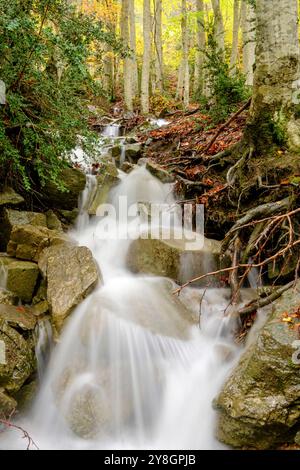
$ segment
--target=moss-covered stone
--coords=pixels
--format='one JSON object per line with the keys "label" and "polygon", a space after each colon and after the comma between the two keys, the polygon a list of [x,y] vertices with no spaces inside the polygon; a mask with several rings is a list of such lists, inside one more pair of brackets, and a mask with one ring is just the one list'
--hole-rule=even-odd
{"label": "moss-covered stone", "polygon": [[251,447],[261,449],[271,448],[281,443],[289,440],[293,441],[295,434],[299,430],[300,416],[300,366],[294,363],[292,358],[295,351],[293,344],[298,338],[299,320],[295,319],[293,327],[281,319],[284,312],[291,314],[298,309],[300,302],[299,282],[297,288],[292,289],[283,294],[281,298],[273,304],[273,311],[257,338],[256,342],[247,349],[241,358],[238,365],[229,377],[215,403],[219,416],[217,435],[220,440],[234,447]]}
{"label": "moss-covered stone", "polygon": [[36,326],[37,320],[31,308],[22,306],[14,306],[10,305],[0,304],[0,319],[6,321],[8,325],[25,330],[34,330],[35,326]]}
{"label": "moss-covered stone", "polygon": [[0,418],[8,418],[14,411],[17,407],[17,401],[0,390]]}
{"label": "moss-covered stone", "polygon": [[25,411],[31,406],[38,389],[38,384],[36,380],[34,380],[29,383],[22,386],[20,390],[14,394],[14,398],[17,403],[18,410],[23,412],[24,411]]}
{"label": "moss-covered stone", "polygon": [[0,387],[8,393],[12,393],[18,391],[24,383],[30,376],[33,372],[35,368],[35,361],[33,352],[29,343],[14,329],[10,326],[7,321],[0,318],[0,346],[2,350],[0,365]]}
{"label": "moss-covered stone", "polygon": [[96,215],[98,207],[106,202],[107,200],[110,189],[119,182],[118,171],[114,164],[110,162],[100,163],[100,173],[96,176],[97,181],[88,203],[88,213],[91,215]]}
{"label": "moss-covered stone", "polygon": [[64,168],[59,176],[66,190],[64,191],[60,190],[54,183],[48,182],[46,187],[43,192],[43,198],[50,206],[58,209],[71,210],[78,206],[78,200],[81,192],[84,190],[86,182],[86,177],[84,173],[78,169],[74,168]]}
{"label": "moss-covered stone", "polygon": [[24,198],[17,193],[11,188],[10,187],[6,187],[3,191],[0,192],[0,206],[9,205],[19,205],[23,203],[24,203]]}
{"label": "moss-covered stone", "polygon": [[2,238],[3,240],[2,244],[6,250],[6,248],[9,241],[12,230],[14,226],[19,225],[27,225],[47,227],[46,215],[42,213],[31,212],[27,211],[20,211],[12,209],[5,209],[1,221]]}

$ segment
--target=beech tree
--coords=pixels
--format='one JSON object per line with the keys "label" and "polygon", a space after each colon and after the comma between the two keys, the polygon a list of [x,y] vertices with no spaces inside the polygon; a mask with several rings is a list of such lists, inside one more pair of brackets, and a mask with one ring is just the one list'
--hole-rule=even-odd
{"label": "beech tree", "polygon": [[214,38],[218,49],[220,53],[224,53],[225,47],[225,37],[223,17],[220,4],[220,0],[211,0],[213,10],[214,14]]}
{"label": "beech tree", "polygon": [[143,114],[149,114],[149,84],[150,76],[151,54],[151,13],[150,0],[144,0],[143,5],[143,37],[144,43],[143,60],[142,67],[141,90],[141,110]]}
{"label": "beech tree", "polygon": [[[127,110],[132,113],[133,109],[133,101],[132,70],[132,59],[129,55],[125,57],[123,64],[124,64],[123,69],[124,94],[125,105]],[[121,25],[121,34],[125,45],[129,48],[129,0],[122,0]]]}
{"label": "beech tree", "polygon": [[163,91],[163,55],[162,32],[162,0],[154,0],[154,7],[155,8],[154,15],[154,35],[155,57],[155,88],[161,92]]}
{"label": "beech tree", "polygon": [[205,56],[204,55],[204,51],[206,42],[205,25],[204,23],[205,19],[204,15],[205,7],[203,0],[196,0],[197,23],[196,42],[196,47],[197,47],[195,59],[194,87],[194,93],[203,93],[204,70],[203,69]]}
{"label": "beech tree", "polygon": [[240,22],[240,17],[241,19],[240,12],[240,0],[234,0],[234,9],[233,26],[232,41],[232,45],[230,61],[230,73],[231,75],[235,75],[237,67],[238,57],[239,36]]}
{"label": "beech tree", "polygon": [[245,75],[246,79],[246,85],[253,86],[254,67],[255,59],[255,43],[256,21],[256,15],[254,5],[242,0],[241,9],[241,23],[243,39],[243,71]]}

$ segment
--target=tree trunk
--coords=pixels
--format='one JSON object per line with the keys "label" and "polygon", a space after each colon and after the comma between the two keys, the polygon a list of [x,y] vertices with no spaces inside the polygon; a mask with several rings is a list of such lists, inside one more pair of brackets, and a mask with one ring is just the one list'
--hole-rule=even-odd
{"label": "tree trunk", "polygon": [[225,35],[223,19],[222,13],[220,5],[220,0],[211,0],[213,10],[214,14],[214,37],[216,44],[217,48],[221,55],[224,55],[225,47]]}
{"label": "tree trunk", "polygon": [[241,23],[243,35],[243,71],[246,77],[246,85],[253,86],[254,69],[255,59],[255,47],[256,25],[256,17],[255,8],[244,0],[242,0],[241,11]]}
{"label": "tree trunk", "polygon": [[132,53],[132,77],[133,95],[135,98],[138,94],[139,89],[138,84],[138,68],[136,54],[136,35],[135,12],[135,0],[129,0],[129,11],[130,33],[130,46]]}
{"label": "tree trunk", "polygon": [[183,70],[183,60],[181,59],[178,70],[178,76],[176,94],[175,99],[178,100],[182,100],[183,96],[184,71]]}
{"label": "tree trunk", "polygon": [[233,32],[232,47],[230,61],[230,75],[233,76],[235,75],[237,70],[238,54],[239,38],[240,16],[240,0],[234,0],[234,11],[233,28]]}
{"label": "tree trunk", "polygon": [[197,48],[195,60],[194,86],[194,93],[196,94],[200,93],[201,94],[203,93],[204,75],[203,64],[204,66],[204,51],[206,43],[205,24],[204,10],[205,8],[204,4],[204,0],[196,0],[197,22],[196,44]]}
{"label": "tree trunk", "polygon": [[182,35],[182,44],[183,50],[182,59],[183,81],[183,96],[184,106],[187,107],[189,106],[189,60],[189,34],[187,16],[187,4],[186,0],[182,0],[182,21],[181,25]]}
{"label": "tree trunk", "polygon": [[155,10],[154,18],[155,30],[154,39],[155,45],[155,88],[161,92],[163,92],[163,56],[162,33],[162,0],[154,0]]}
{"label": "tree trunk", "polygon": [[143,37],[144,41],[143,62],[142,67],[141,90],[141,109],[143,114],[149,114],[149,83],[150,75],[151,53],[151,15],[150,0],[144,0],[143,7]]}
{"label": "tree trunk", "polygon": [[254,84],[253,97],[250,115],[252,122],[252,137],[256,144],[258,139],[267,148],[268,144],[276,142],[279,133],[284,135],[290,147],[300,149],[300,122],[295,116],[300,95],[299,64],[300,64],[298,30],[298,0],[256,0],[257,28],[256,64],[254,76]]}
{"label": "tree trunk", "polygon": [[[128,112],[133,112],[133,98],[132,89],[133,91],[132,82],[132,59],[129,57],[125,57],[123,64],[124,96],[125,106]],[[125,44],[129,47],[129,0],[122,0],[121,25],[121,32],[122,38]]]}

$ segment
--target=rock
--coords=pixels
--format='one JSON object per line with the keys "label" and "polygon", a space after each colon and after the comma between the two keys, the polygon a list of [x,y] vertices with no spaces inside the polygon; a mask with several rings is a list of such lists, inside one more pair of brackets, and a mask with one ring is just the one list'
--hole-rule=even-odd
{"label": "rock", "polygon": [[14,398],[17,402],[18,410],[22,411],[22,412],[27,410],[31,405],[38,390],[38,384],[36,380],[33,380],[33,381],[27,384],[22,386],[22,387],[19,391],[14,394]]}
{"label": "rock", "polygon": [[51,230],[55,230],[59,232],[63,232],[63,230],[61,222],[54,212],[51,210],[50,210],[46,212],[47,227]]}
{"label": "rock", "polygon": [[8,242],[7,253],[11,256],[21,259],[27,260],[38,261],[40,255],[44,248],[55,245],[70,243],[71,242],[68,236],[56,231],[43,227],[37,227],[30,225],[20,225],[14,227],[11,233],[10,241]]}
{"label": "rock", "polygon": [[146,164],[146,168],[152,175],[156,177],[163,183],[173,183],[175,180],[174,176],[173,176],[166,170],[154,162],[148,160]]}
{"label": "rock", "polygon": [[250,448],[265,449],[274,448],[284,442],[293,441],[299,428],[300,420],[300,382],[299,365],[293,359],[296,349],[292,344],[299,339],[297,332],[300,324],[300,319],[294,319],[294,328],[289,324],[282,321],[283,313],[291,314],[298,309],[300,302],[300,282],[298,282],[297,288],[286,291],[279,300],[275,301],[272,306],[272,311],[256,340],[245,351],[238,364],[229,377],[214,404],[218,412],[218,420],[217,437],[223,442],[235,448]]}
{"label": "rock", "polygon": [[124,161],[121,167],[121,169],[122,171],[128,174],[135,168],[135,165],[129,162]]}
{"label": "rock", "polygon": [[30,376],[33,372],[35,368],[34,354],[28,342],[16,330],[9,326],[7,321],[0,318],[0,385],[7,393],[13,393],[19,390],[24,383]]}
{"label": "rock", "polygon": [[59,209],[70,210],[77,208],[78,204],[78,200],[81,192],[84,190],[86,182],[86,177],[84,173],[78,169],[74,168],[64,168],[59,176],[67,191],[62,191],[52,182],[48,183],[43,192],[44,196],[44,200],[52,207]]}
{"label": "rock", "polygon": [[300,430],[296,435],[294,441],[296,444],[300,446]]}
{"label": "rock", "polygon": [[53,322],[57,330],[60,331],[65,320],[71,312],[95,287],[99,280],[99,275],[97,266],[89,249],[85,247],[65,246],[55,246],[45,249],[39,261],[39,267],[45,279],[47,279],[47,298],[52,316]]}
{"label": "rock", "polygon": [[59,210],[59,214],[62,219],[65,223],[73,225],[75,222],[79,214],[79,212],[78,208],[74,208],[72,211],[66,210]]}
{"label": "rock", "polygon": [[112,158],[118,160],[120,159],[121,154],[122,150],[121,145],[116,145],[112,147],[110,151],[111,153]]}
{"label": "rock", "polygon": [[[193,247],[187,248],[186,240],[163,240],[156,238],[141,238],[131,242],[127,257],[127,266],[133,273],[144,273],[168,277],[178,282],[183,283],[192,278],[208,272],[212,271],[220,266],[221,243],[215,240],[204,239],[204,244],[201,236]],[[203,283],[206,285],[208,281],[216,282],[215,279],[206,278]],[[222,264],[222,267],[229,261],[226,259]]]}
{"label": "rock", "polygon": [[[9,417],[15,411],[17,407],[17,401],[7,395],[0,390],[0,418],[4,419]],[[1,368],[1,364],[0,362],[0,366]]]}
{"label": "rock", "polygon": [[88,211],[89,215],[96,215],[98,207],[107,201],[107,198],[110,190],[113,186],[119,182],[118,171],[114,164],[107,162],[101,164],[100,169],[100,174],[96,176],[97,181],[88,203]]}
{"label": "rock", "polygon": [[18,205],[24,203],[24,198],[15,192],[12,188],[8,187],[7,187],[1,192],[0,193],[0,206],[7,205]]}
{"label": "rock", "polygon": [[18,298],[11,292],[5,289],[1,288],[0,289],[0,304],[9,305],[16,305],[18,301]]}
{"label": "rock", "polygon": [[133,144],[127,144],[125,147],[125,159],[129,161],[131,163],[137,163],[137,162],[141,156],[142,150],[142,146],[140,143],[137,143]]}
{"label": "rock", "polygon": [[23,330],[32,330],[36,327],[37,320],[33,313],[32,309],[28,307],[7,305],[0,304],[0,319],[5,320],[7,324],[13,327],[20,328]]}
{"label": "rock", "polygon": [[40,226],[47,227],[47,220],[45,214],[33,212],[13,210],[14,209],[5,209],[2,219],[1,223],[2,235],[4,242],[4,248],[5,250],[8,244],[13,227],[17,225],[27,225]]}
{"label": "rock", "polygon": [[38,265],[32,262],[22,261],[17,259],[6,256],[0,255],[0,262],[4,267],[7,273],[7,279],[6,288],[23,301],[26,302],[30,302],[32,298],[38,278],[39,272]]}

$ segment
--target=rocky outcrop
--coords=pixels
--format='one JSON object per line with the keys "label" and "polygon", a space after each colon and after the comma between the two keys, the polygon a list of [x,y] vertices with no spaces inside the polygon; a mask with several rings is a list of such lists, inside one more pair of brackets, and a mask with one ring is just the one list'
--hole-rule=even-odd
{"label": "rocky outcrop", "polygon": [[163,169],[161,166],[154,162],[147,159],[146,168],[153,176],[157,178],[163,183],[173,183],[175,180],[174,176],[170,174],[167,170]]}
{"label": "rocky outcrop", "polygon": [[47,281],[47,299],[52,316],[52,320],[57,331],[60,331],[66,319],[74,308],[95,288],[100,278],[98,268],[89,249],[85,247],[70,246],[65,245],[61,246],[53,246],[44,250],[39,261],[39,267],[44,277]]}
{"label": "rocky outcrop", "polygon": [[0,304],[0,319],[4,320],[7,324],[15,328],[20,328],[25,331],[28,330],[34,330],[37,322],[37,319],[33,312],[32,308],[21,306],[16,306]]}
{"label": "rocky outcrop", "polygon": [[40,226],[47,227],[47,220],[45,214],[33,212],[24,211],[20,211],[6,208],[3,212],[0,225],[2,234],[1,235],[1,245],[2,249],[6,250],[10,237],[13,227],[17,225],[25,225],[29,224],[35,226]]}
{"label": "rocky outcrop", "polygon": [[254,343],[250,345],[242,356],[237,366],[228,379],[215,402],[215,406],[218,411],[218,421],[217,436],[222,442],[237,448],[251,448],[266,449],[273,448],[284,442],[293,442],[300,430],[300,362],[294,360],[299,337],[300,319],[297,315],[300,303],[300,281],[296,287],[285,292],[279,300],[274,302],[272,311]]}
{"label": "rocky outcrop", "polygon": [[13,227],[7,249],[7,253],[11,256],[21,259],[35,261],[37,262],[42,251],[46,248],[50,246],[69,243],[70,239],[62,233],[49,229],[45,227],[29,225],[17,225]]}
{"label": "rocky outcrop", "polygon": [[131,163],[137,163],[137,162],[141,156],[142,152],[142,144],[138,143],[135,143],[131,144],[127,144],[125,148],[125,159],[129,161]]}
{"label": "rocky outcrop", "polygon": [[37,264],[30,262],[25,261],[21,261],[17,259],[11,257],[0,255],[0,263],[4,268],[6,272],[6,287],[9,291],[20,299],[25,302],[31,302],[36,285],[39,273],[39,270]]}
{"label": "rocky outcrop", "polygon": [[78,169],[74,168],[64,168],[59,176],[59,178],[64,186],[65,190],[63,191],[58,188],[54,183],[48,182],[46,187],[43,192],[43,198],[48,205],[53,208],[61,209],[66,210],[71,210],[78,207],[78,199],[82,191],[84,190],[86,182],[86,177],[84,173]]}

